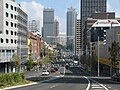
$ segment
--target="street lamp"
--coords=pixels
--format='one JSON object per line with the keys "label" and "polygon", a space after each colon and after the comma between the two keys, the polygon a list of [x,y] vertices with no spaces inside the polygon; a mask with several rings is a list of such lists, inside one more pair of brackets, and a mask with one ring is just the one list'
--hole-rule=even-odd
{"label": "street lamp", "polygon": [[99,35],[98,37],[98,78],[99,76]]}

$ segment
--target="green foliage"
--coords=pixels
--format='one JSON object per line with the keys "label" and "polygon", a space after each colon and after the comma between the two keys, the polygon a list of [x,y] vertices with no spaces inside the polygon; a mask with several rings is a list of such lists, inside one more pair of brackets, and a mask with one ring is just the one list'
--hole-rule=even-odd
{"label": "green foliage", "polygon": [[[111,57],[111,63],[114,69],[115,69],[115,62],[117,61],[117,57],[119,53],[119,47],[120,49],[119,44],[119,42],[118,44],[115,40],[113,43],[112,41],[110,48],[109,46],[109,50]],[[116,72],[116,70],[113,71]]]}
{"label": "green foliage", "polygon": [[4,74],[6,73],[1,73],[0,76],[0,87],[4,86],[2,87],[7,86],[9,86],[14,85],[25,82],[26,81],[23,73],[10,73]]}
{"label": "green foliage", "polygon": [[31,70],[33,68],[34,64],[34,62],[32,58],[30,56],[27,61],[27,70]]}
{"label": "green foliage", "polygon": [[14,62],[15,67],[17,70],[18,71],[19,71],[20,63],[20,59],[18,55],[17,54],[13,54],[12,58],[13,64]]}
{"label": "green foliage", "polygon": [[110,54],[113,61],[116,61],[117,55],[118,57],[119,50],[119,46],[117,42],[115,40],[111,45],[111,47],[109,49]]}

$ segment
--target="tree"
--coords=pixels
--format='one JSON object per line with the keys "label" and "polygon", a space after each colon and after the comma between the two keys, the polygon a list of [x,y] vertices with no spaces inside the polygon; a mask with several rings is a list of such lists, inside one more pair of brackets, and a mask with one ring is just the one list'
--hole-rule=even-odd
{"label": "tree", "polygon": [[27,70],[31,70],[34,66],[34,62],[32,58],[30,57],[32,56],[29,56],[27,62]]}
{"label": "tree", "polygon": [[114,69],[113,73],[116,72],[115,68],[115,64],[117,60],[117,57],[119,53],[119,42],[118,44],[115,40],[113,43],[112,41],[110,48],[109,46],[109,50],[111,57],[111,64],[113,69]]}
{"label": "tree", "polygon": [[12,59],[13,62],[16,70],[18,72],[20,69],[20,59],[18,55],[17,54],[13,54]]}

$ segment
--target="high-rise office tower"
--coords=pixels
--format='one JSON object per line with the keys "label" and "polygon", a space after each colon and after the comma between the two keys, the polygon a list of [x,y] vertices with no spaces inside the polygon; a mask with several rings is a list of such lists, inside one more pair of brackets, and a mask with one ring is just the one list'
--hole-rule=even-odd
{"label": "high-rise office tower", "polygon": [[54,41],[53,42],[54,38],[51,36],[54,36],[54,32],[55,34],[54,29],[54,9],[48,8],[44,8],[43,13],[43,27],[42,32],[43,36],[42,34],[43,38],[43,40],[48,43],[53,43]]}
{"label": "high-rise office tower", "polygon": [[81,17],[81,28],[82,32],[81,30],[82,34],[81,36],[82,40],[82,43],[81,41],[82,45],[82,50],[84,47],[84,36],[83,32],[85,32],[85,22],[87,19],[89,17],[93,14],[91,13],[100,12],[106,12],[106,6],[107,0],[81,0],[81,13],[80,11]]}
{"label": "high-rise office tower", "polygon": [[59,33],[59,23],[57,19],[54,21],[54,33],[55,39],[55,43],[58,43],[58,38],[57,37]]}
{"label": "high-rise office tower", "polygon": [[29,21],[28,26],[29,31],[32,32],[36,32],[34,33],[39,32],[40,27],[39,29],[40,26],[40,22],[36,20],[31,20],[33,21]]}
{"label": "high-rise office tower", "polygon": [[76,22],[77,16],[76,9],[72,7],[70,7],[69,9],[68,7],[67,16],[67,44],[66,42],[67,46],[67,49],[75,53],[75,36]]}

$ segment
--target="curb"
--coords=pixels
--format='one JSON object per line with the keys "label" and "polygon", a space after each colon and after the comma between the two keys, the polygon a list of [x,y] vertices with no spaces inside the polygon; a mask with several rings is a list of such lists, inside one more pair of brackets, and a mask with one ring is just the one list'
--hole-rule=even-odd
{"label": "curb", "polygon": [[33,83],[21,85],[8,87],[1,89],[0,90],[7,90],[17,88],[27,86],[33,85],[37,84],[37,82],[33,82]]}
{"label": "curb", "polygon": [[61,77],[64,77],[64,75],[58,75],[60,76],[56,76],[51,78],[50,79],[38,82],[35,82],[28,84],[21,85],[8,87],[1,89],[0,90],[7,90],[17,88],[28,86],[33,85],[37,85],[35,84],[42,83],[48,81],[54,80]]}

